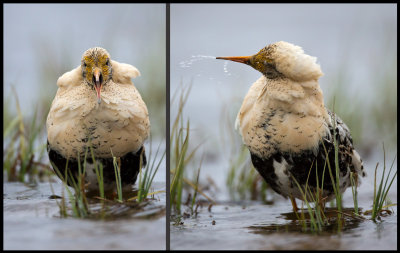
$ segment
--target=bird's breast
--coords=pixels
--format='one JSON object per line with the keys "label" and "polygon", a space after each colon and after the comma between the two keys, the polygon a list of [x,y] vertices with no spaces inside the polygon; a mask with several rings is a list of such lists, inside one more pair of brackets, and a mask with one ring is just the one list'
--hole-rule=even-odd
{"label": "bird's breast", "polygon": [[103,101],[98,105],[95,101],[92,107],[88,108],[75,106],[65,110],[61,117],[54,111],[50,111],[47,124],[48,128],[48,137],[51,147],[66,157],[72,157],[83,156],[88,148],[92,148],[96,157],[105,158],[113,156],[122,156],[129,152],[134,152],[140,149],[148,135],[150,123],[148,118],[147,109],[143,108],[129,100],[125,101],[122,100],[117,103]]}
{"label": "bird's breast", "polygon": [[328,124],[322,115],[310,115],[294,110],[287,110],[267,100],[261,104],[256,102],[248,105],[243,105],[238,116],[239,126],[239,130],[242,136],[244,142],[248,147],[252,153],[256,154],[260,157],[268,157],[277,151],[284,152],[291,152],[295,153],[304,150],[316,149],[321,138],[327,134],[328,130]]}
{"label": "bird's breast", "polygon": [[82,143],[83,147],[88,145],[92,147],[97,157],[110,157],[111,155],[119,157],[124,155],[129,152],[135,152],[143,145],[144,137],[145,137],[139,129],[144,127],[141,123],[130,117],[126,118],[122,117],[116,112],[112,110],[106,110],[104,109],[96,114],[97,110],[93,111],[87,118],[83,120],[81,127],[84,132],[86,137],[88,138],[87,143]]}
{"label": "bird's breast", "polygon": [[243,139],[245,143],[253,153],[257,154],[261,157],[267,157],[277,151],[282,152],[297,153],[303,150],[308,150],[317,148],[320,140],[327,132],[327,125],[322,118],[314,117],[286,112],[278,109],[268,111],[254,112],[253,121],[248,122],[242,130]]}

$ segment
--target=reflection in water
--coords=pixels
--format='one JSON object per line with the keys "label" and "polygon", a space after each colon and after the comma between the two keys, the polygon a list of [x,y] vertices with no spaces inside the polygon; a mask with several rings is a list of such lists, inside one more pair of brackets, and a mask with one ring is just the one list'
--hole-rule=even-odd
{"label": "reflection in water", "polygon": [[[310,230],[310,216],[307,210],[303,210],[304,214],[304,220],[299,219],[300,213],[297,214],[293,212],[286,213],[282,213],[280,217],[290,222],[282,224],[267,223],[263,224],[263,223],[253,225],[248,227],[251,233],[260,234],[269,234],[278,232],[293,233],[309,233],[314,234],[317,232]],[[353,213],[354,209],[348,208],[343,210],[344,215],[340,221],[338,219],[338,214],[334,208],[327,208],[325,212],[327,223],[322,227],[322,231],[317,234],[322,235],[326,235],[339,234],[346,231],[357,228],[361,223],[364,220],[361,218],[354,217]]]}
{"label": "reflection in water", "polygon": [[[90,213],[88,218],[96,220],[100,219],[109,221],[112,220],[131,218],[153,218],[162,217],[165,213],[165,206],[159,201],[155,201],[151,200],[140,203],[133,201],[120,203],[113,201],[104,201],[93,199],[89,199],[89,207]],[[70,216],[73,214],[71,212]]]}
{"label": "reflection in water", "polygon": [[[80,207],[83,203],[80,201],[71,201],[69,194],[65,194],[66,189],[61,189],[65,193],[60,193],[65,197],[64,201],[60,196],[52,194],[48,199],[55,199],[60,209],[60,218],[71,217],[76,217],[74,205],[80,205],[75,209],[84,209],[86,214],[81,217],[96,220],[100,219],[105,220],[114,220],[124,218],[140,217],[141,218],[158,217],[165,214],[165,201],[160,201],[160,198],[156,195],[149,195],[145,201],[139,203],[135,200],[138,196],[138,190],[135,185],[133,188],[129,187],[122,188],[122,202],[117,202],[116,192],[112,190],[106,191],[104,193],[104,199],[99,197],[98,191],[92,190],[86,192],[84,197],[87,201],[87,208]],[[159,190],[160,193],[166,191],[162,190]],[[70,190],[72,194],[75,190]]]}

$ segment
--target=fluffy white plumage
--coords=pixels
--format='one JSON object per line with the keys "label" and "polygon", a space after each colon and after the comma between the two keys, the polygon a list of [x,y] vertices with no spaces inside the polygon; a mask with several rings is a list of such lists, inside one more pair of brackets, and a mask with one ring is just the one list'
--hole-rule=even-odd
{"label": "fluffy white plumage", "polygon": [[319,64],[317,64],[317,58],[305,54],[302,48],[293,44],[282,41],[273,44],[276,45],[276,49],[272,55],[271,53],[271,57],[273,57],[275,63],[276,69],[280,72],[285,76],[295,81],[302,82],[312,80],[316,80],[323,75]]}
{"label": "fluffy white plumage", "polygon": [[111,150],[116,157],[122,156],[129,152],[137,152],[149,135],[150,125],[147,108],[139,93],[130,79],[140,75],[139,70],[132,65],[111,61],[113,73],[112,78],[102,89],[101,94],[102,104],[97,102],[96,93],[84,82],[81,65],[74,69],[62,75],[57,82],[59,88],[51,106],[47,121],[48,140],[50,147],[65,157],[77,157],[77,154],[82,155],[85,151],[87,136],[93,136],[92,144],[99,146],[95,151],[95,157],[111,157]]}

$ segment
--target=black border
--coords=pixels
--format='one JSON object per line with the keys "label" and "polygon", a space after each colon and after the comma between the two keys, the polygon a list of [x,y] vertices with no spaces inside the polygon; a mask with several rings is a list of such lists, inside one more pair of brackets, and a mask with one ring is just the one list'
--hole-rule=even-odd
{"label": "black border", "polygon": [[166,250],[169,251],[170,249],[170,190],[170,4],[166,2]]}

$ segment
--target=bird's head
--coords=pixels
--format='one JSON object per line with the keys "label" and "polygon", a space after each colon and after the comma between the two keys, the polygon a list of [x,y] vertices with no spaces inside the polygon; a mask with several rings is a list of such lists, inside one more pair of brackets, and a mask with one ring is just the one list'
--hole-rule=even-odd
{"label": "bird's head", "polygon": [[301,47],[292,44],[284,41],[280,41],[269,45],[262,49],[256,54],[249,56],[227,57],[218,57],[215,59],[220,59],[229,60],[246,64],[259,71],[269,79],[273,79],[279,77],[286,77],[296,81],[304,81],[316,79],[323,75],[319,65],[316,62],[316,58],[305,54]]}
{"label": "bird's head", "polygon": [[96,93],[99,104],[101,101],[101,90],[103,86],[107,84],[110,79],[111,81],[112,75],[112,68],[110,56],[108,52],[104,49],[100,47],[95,47],[89,49],[85,51],[82,57],[81,64],[83,78],[86,84],[88,84]]}

